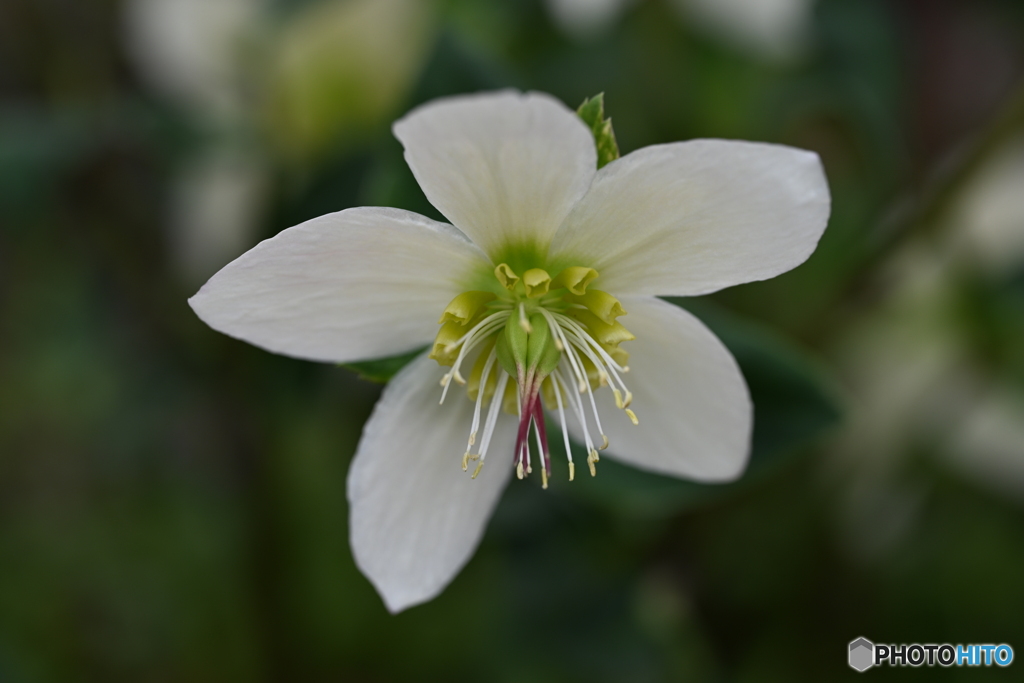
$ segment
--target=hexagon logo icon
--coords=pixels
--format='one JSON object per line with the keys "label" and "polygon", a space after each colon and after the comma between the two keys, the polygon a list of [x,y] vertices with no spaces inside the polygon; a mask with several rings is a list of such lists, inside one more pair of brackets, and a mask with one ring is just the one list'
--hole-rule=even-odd
{"label": "hexagon logo icon", "polygon": [[849,643],[848,662],[850,667],[862,673],[874,665],[874,644],[863,637],[860,637]]}

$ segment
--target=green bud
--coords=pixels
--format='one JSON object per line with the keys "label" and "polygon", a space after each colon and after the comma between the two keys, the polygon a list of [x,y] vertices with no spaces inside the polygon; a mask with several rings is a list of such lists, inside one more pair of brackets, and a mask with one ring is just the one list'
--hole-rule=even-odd
{"label": "green bud", "polygon": [[619,158],[620,154],[612,127],[611,118],[604,118],[603,92],[593,97],[585,100],[577,110],[578,115],[590,129],[594,137],[597,150],[597,169],[601,168],[612,161]]}

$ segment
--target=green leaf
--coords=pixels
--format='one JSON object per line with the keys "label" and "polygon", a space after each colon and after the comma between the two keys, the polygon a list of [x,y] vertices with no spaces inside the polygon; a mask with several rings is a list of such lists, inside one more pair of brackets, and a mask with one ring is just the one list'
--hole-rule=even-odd
{"label": "green leaf", "polygon": [[604,118],[603,92],[593,97],[585,100],[577,110],[577,113],[590,129],[594,137],[598,156],[597,167],[600,169],[608,163],[619,158],[620,154],[612,126],[611,118]]}
{"label": "green leaf", "polygon": [[570,492],[629,516],[650,518],[667,517],[736,490],[749,482],[768,476],[792,456],[839,423],[841,412],[833,385],[825,370],[807,357],[806,353],[769,329],[741,319],[703,299],[668,300],[672,303],[686,302],[685,307],[699,317],[728,347],[738,362],[750,389],[755,415],[751,459],[746,471],[739,481],[728,484],[699,484],[641,471],[606,458],[598,464],[599,474],[571,487]]}
{"label": "green leaf", "polygon": [[362,378],[369,381],[379,383],[386,383],[409,363],[425,351],[426,346],[401,355],[351,363],[344,363],[339,365],[355,372]]}

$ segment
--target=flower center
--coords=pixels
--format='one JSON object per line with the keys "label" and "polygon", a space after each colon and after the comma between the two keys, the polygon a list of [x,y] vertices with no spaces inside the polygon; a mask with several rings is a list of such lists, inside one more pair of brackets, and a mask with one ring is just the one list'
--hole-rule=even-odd
{"label": "flower center", "polygon": [[[475,405],[466,451],[462,459],[462,469],[467,472],[470,459],[478,461],[471,477],[475,478],[483,466],[500,409],[520,417],[513,463],[520,479],[533,472],[530,433],[532,427],[544,489],[552,472],[543,409],[558,411],[571,481],[575,472],[566,423],[566,411],[574,414],[584,438],[590,472],[595,475],[598,452],[608,446],[597,408],[595,390],[608,387],[617,408],[622,409],[635,426],[639,422],[629,406],[633,397],[621,376],[628,372],[628,353],[618,345],[636,338],[616,320],[627,313],[613,295],[587,287],[599,275],[595,269],[577,266],[562,269],[554,278],[542,268],[527,269],[520,277],[506,262],[494,268],[495,291],[467,291],[454,298],[442,314],[430,357],[451,368],[441,379],[443,403],[453,381],[466,387],[467,395]],[[468,381],[460,371],[466,363],[470,369]]]}

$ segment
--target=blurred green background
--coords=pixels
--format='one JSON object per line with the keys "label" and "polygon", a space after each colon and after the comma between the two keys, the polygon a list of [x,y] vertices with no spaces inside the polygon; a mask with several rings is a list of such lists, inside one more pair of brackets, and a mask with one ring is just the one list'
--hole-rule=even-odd
{"label": "blurred green background", "polygon": [[[860,635],[877,642],[1008,643],[1024,656],[1024,77],[1024,5],[1016,0],[437,0],[3,0],[0,11],[0,681],[822,681],[857,676],[846,664],[846,644]],[[404,164],[389,123],[416,104],[440,96],[501,87],[546,90],[572,106],[603,90],[623,153],[650,144],[705,136],[773,141],[815,150],[822,156],[834,195],[830,227],[811,261],[782,277],[679,303],[702,317],[734,351],[757,404],[754,456],[748,475],[728,486],[700,486],[639,473],[602,460],[600,475],[541,491],[535,480],[510,486],[475,558],[438,599],[392,617],[354,565],[347,544],[345,474],[363,424],[381,388],[348,370],[274,356],[209,330],[185,302],[214,271],[264,238],[311,217],[357,205],[398,206],[437,218]],[[1006,669],[875,669],[878,679],[1019,680],[1022,661]]]}

